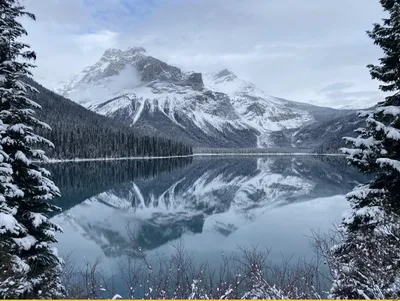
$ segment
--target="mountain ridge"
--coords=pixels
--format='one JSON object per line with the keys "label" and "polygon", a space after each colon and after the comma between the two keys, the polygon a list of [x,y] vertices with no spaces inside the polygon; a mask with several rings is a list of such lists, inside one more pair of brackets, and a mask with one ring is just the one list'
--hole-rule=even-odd
{"label": "mountain ridge", "polygon": [[351,114],[352,110],[340,110],[310,105],[267,95],[260,89],[250,82],[243,80],[227,69],[212,73],[187,72],[151,56],[141,47],[131,47],[126,50],[114,49],[106,50],[100,60],[93,65],[85,68],[70,81],[57,90],[60,94],[97,113],[117,120],[128,126],[138,129],[150,135],[168,137],[198,147],[234,147],[238,148],[251,147],[261,148],[283,146],[274,136],[279,135],[283,130],[286,134],[308,125]]}

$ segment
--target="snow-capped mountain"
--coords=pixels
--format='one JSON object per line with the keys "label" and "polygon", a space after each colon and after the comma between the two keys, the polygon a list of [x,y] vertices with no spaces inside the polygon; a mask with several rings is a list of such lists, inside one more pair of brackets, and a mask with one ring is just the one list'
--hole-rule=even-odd
{"label": "snow-capped mountain", "polygon": [[220,147],[262,147],[276,145],[276,141],[270,139],[271,133],[287,129],[295,129],[317,121],[322,111],[333,118],[345,113],[342,111],[296,103],[267,95],[251,83],[241,79],[227,69],[216,73],[204,74],[193,72],[186,72],[148,55],[145,49],[137,46],[124,51],[116,49],[108,49],[96,64],[86,68],[67,83],[58,88],[57,92],[100,114],[114,118],[148,133],[169,137],[191,143],[195,146]]}

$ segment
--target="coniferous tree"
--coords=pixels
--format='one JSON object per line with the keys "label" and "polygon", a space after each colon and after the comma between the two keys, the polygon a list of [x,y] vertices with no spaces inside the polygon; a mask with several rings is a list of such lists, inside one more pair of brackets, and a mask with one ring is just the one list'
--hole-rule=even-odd
{"label": "coniferous tree", "polygon": [[60,230],[58,226],[49,221],[46,215],[57,208],[46,202],[59,194],[59,190],[48,177],[49,173],[45,169],[31,162],[35,160],[47,160],[44,151],[35,148],[42,144],[53,145],[49,141],[35,133],[36,128],[48,128],[48,126],[34,117],[34,109],[40,109],[38,105],[27,97],[27,92],[34,89],[20,80],[25,76],[30,75],[29,68],[33,67],[28,60],[36,58],[35,52],[29,50],[29,46],[18,41],[21,36],[28,34],[18,21],[19,17],[29,17],[35,19],[34,15],[27,13],[17,0],[0,0],[0,119],[2,123],[0,144],[4,155],[0,156],[6,165],[0,167],[2,196],[0,196],[0,250],[1,254],[0,269],[0,298],[12,298],[16,299],[25,298],[54,298],[63,297],[64,291],[59,278],[62,266],[62,262],[51,244],[56,242],[55,232]]}
{"label": "coniferous tree", "polygon": [[352,146],[341,150],[347,155],[349,163],[356,166],[363,172],[374,174],[374,178],[368,183],[357,187],[346,196],[351,205],[351,209],[344,215],[340,229],[344,239],[331,249],[331,263],[333,267],[334,281],[330,297],[344,299],[395,299],[400,297],[400,143],[400,0],[380,0],[381,4],[390,17],[383,19],[383,24],[374,24],[373,30],[366,32],[384,52],[384,57],[380,59],[380,66],[369,65],[370,73],[373,79],[378,79],[384,83],[379,87],[383,92],[393,92],[372,111],[360,114],[366,121],[366,127],[358,130],[359,134],[358,138],[345,138]]}

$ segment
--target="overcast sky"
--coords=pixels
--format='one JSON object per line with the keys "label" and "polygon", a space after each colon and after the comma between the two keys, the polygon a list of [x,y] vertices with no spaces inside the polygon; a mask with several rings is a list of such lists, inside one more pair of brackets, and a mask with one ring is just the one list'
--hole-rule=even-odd
{"label": "overcast sky", "polygon": [[186,70],[209,72],[227,68],[240,77],[249,80],[269,94],[293,100],[335,106],[348,104],[352,102],[375,103],[383,99],[378,89],[379,82],[371,80],[366,65],[377,61],[382,54],[364,32],[384,16],[378,0],[22,0],[28,10],[36,14],[37,22],[23,21],[29,35],[27,40],[38,55],[35,77],[41,83],[50,88],[60,81],[66,80],[85,67],[94,63],[100,58],[105,49],[112,47],[125,49],[131,46],[143,46],[150,55]]}

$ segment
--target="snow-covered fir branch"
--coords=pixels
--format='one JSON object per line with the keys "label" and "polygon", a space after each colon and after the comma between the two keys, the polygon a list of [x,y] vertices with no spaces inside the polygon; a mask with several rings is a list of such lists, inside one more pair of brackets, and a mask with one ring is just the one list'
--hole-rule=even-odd
{"label": "snow-covered fir branch", "polygon": [[351,145],[341,151],[346,154],[349,163],[356,166],[363,172],[373,173],[374,177],[370,182],[358,186],[346,196],[352,208],[344,214],[341,226],[339,228],[342,238],[328,253],[334,281],[329,298],[360,299],[395,299],[400,298],[400,145],[400,66],[397,62],[400,49],[400,0],[379,0],[385,11],[389,13],[389,18],[384,19],[384,24],[375,24],[373,29],[367,33],[384,52],[384,57],[380,59],[381,65],[368,65],[372,78],[377,79],[384,83],[380,87],[383,92],[395,91],[394,95],[388,97],[373,110],[360,114],[360,118],[366,118],[366,128],[360,129],[358,138],[344,138]]}
{"label": "snow-covered fir branch", "polygon": [[59,188],[48,178],[49,173],[32,161],[43,160],[47,158],[42,150],[36,148],[43,146],[54,147],[51,142],[37,134],[38,129],[51,129],[48,125],[35,118],[35,111],[42,107],[28,97],[28,91],[32,93],[34,89],[23,81],[24,77],[31,75],[29,68],[34,67],[28,61],[36,58],[36,54],[30,49],[28,45],[18,40],[27,33],[19,21],[21,17],[35,18],[33,14],[27,13],[17,0],[2,0],[0,4],[0,149],[0,254],[0,298],[11,299],[38,299],[61,298],[66,295],[60,279],[63,263],[56,250],[51,245],[56,242],[55,232],[62,230],[48,219],[47,215],[57,208],[46,201],[60,195]]}

